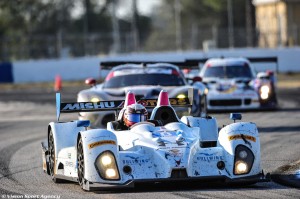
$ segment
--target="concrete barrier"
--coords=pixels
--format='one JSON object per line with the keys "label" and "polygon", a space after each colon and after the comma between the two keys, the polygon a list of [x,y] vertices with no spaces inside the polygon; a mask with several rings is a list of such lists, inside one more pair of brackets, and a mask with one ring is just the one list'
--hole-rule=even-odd
{"label": "concrete barrier", "polygon": [[227,57],[269,57],[274,56],[278,57],[278,66],[273,63],[255,64],[255,68],[259,71],[269,69],[274,70],[278,67],[278,72],[300,72],[300,48],[290,48],[268,49],[241,48],[237,49],[219,49],[207,51],[168,52],[146,53],[134,53],[103,57],[91,57],[73,58],[49,60],[43,60],[19,61],[13,62],[12,72],[12,76],[9,80],[9,76],[3,75],[0,78],[5,76],[5,81],[12,80],[16,83],[37,82],[45,82],[54,81],[55,75],[60,75],[63,81],[68,80],[81,80],[88,77],[99,78],[107,73],[100,73],[99,66],[100,61],[115,60],[126,60],[169,61],[180,61],[186,58],[190,59],[197,58],[220,57],[222,56]]}
{"label": "concrete barrier", "polygon": [[52,60],[22,61],[18,61],[13,63],[13,75],[15,83],[38,82],[45,82],[54,81],[55,75],[60,75],[63,81],[68,80],[80,80],[89,77],[99,78],[99,65],[100,61],[99,57],[84,57],[82,58],[73,58]]}

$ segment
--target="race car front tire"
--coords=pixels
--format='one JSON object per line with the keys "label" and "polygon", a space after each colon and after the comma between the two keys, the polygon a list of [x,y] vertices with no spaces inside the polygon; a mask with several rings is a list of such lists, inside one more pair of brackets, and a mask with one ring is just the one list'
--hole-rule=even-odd
{"label": "race car front tire", "polygon": [[52,130],[50,130],[48,138],[49,154],[49,170],[51,178],[54,183],[60,183],[64,181],[55,177],[55,165],[56,163],[55,158],[56,160],[55,154],[55,150],[54,139],[53,135]]}
{"label": "race car front tire", "polygon": [[84,162],[84,154],[83,149],[82,138],[80,137],[77,144],[77,154],[78,170],[78,182],[82,189],[84,189],[84,182],[85,184],[84,175],[84,171],[85,167]]}

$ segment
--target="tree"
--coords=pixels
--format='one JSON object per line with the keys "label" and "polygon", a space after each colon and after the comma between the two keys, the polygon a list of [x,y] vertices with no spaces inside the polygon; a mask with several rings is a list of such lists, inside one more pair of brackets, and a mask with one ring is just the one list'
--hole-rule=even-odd
{"label": "tree", "polygon": [[[211,31],[212,27],[218,25],[220,22],[220,14],[224,6],[224,0],[179,0],[180,4],[180,20],[182,36],[182,49],[191,49],[200,48],[201,42],[197,36],[199,33],[199,27],[205,27],[204,31],[206,31],[203,35],[207,35],[207,37],[211,37]],[[148,43],[149,47],[152,48],[151,46],[155,46],[155,41],[159,40],[158,46],[161,46],[161,49],[168,50],[172,50],[176,49],[174,42],[176,37],[175,14],[175,6],[176,0],[164,0],[161,7],[157,11],[154,15],[154,24],[153,24],[155,28]],[[202,37],[204,38],[209,39],[211,38]],[[163,40],[166,43],[162,43]],[[204,30],[202,28],[200,31]]]}
{"label": "tree", "polygon": [[[228,23],[227,0],[178,0],[181,6],[180,13],[180,17],[182,37],[182,46],[183,50],[190,49],[201,49],[203,40],[216,40],[219,47],[228,47]],[[154,31],[151,34],[150,40],[148,43],[148,48],[152,48],[156,45],[155,41],[160,40],[157,44],[161,49],[168,50],[173,50],[177,48],[174,46],[175,40],[175,6],[176,0],[164,0],[161,7],[154,13],[153,20]],[[237,46],[245,46],[246,44],[245,34],[246,24],[246,5],[252,0],[232,0],[233,22],[235,30],[234,31],[236,36],[235,38]],[[253,10],[255,10],[251,2],[251,6],[252,18],[250,26],[255,27]],[[167,42],[162,44],[162,40]]]}

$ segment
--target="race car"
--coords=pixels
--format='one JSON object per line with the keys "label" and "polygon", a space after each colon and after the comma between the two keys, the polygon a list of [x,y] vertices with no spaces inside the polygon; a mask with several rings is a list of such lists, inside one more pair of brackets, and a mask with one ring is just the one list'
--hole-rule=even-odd
{"label": "race car", "polygon": [[[151,99],[157,99],[159,93],[162,89],[168,91],[170,97],[177,98],[175,97],[184,98],[188,94],[187,92],[190,87],[194,88],[194,100],[191,114],[194,116],[199,116],[202,112],[206,113],[206,95],[207,89],[204,84],[195,80],[191,84],[185,79],[183,74],[177,65],[166,63],[139,63],[133,62],[129,63],[125,62],[107,62],[109,63],[101,62],[101,68],[110,68],[111,70],[106,77],[103,83],[96,85],[95,79],[87,79],[86,83],[92,86],[92,88],[80,91],[77,97],[77,102],[87,102],[85,101],[95,102],[109,100],[123,100],[128,90],[132,91],[138,99],[146,98]],[[115,116],[113,111],[105,111],[101,112],[92,112],[88,113],[82,112],[79,113],[79,119],[84,120],[86,119],[91,121],[91,127],[96,128],[105,128],[107,123],[107,122],[115,120]],[[185,108],[175,107],[176,111],[180,116],[185,114],[189,111]]]}
{"label": "race car", "polygon": [[[52,122],[48,125],[47,140],[42,143],[43,167],[44,172],[50,175],[54,183],[59,183],[62,179],[77,182],[85,190],[95,190],[109,188],[132,187],[138,184],[143,183],[202,182],[217,182],[247,184],[269,181],[269,175],[264,175],[260,165],[260,144],[259,135],[256,125],[251,122],[235,122],[241,119],[241,114],[231,114],[231,118],[234,122],[223,127],[219,132],[216,119],[210,116],[200,117],[184,116],[179,119],[172,105],[177,106],[192,106],[191,98],[168,98],[167,91],[161,91],[157,99],[148,104],[143,101],[137,102],[133,93],[129,91],[125,100],[115,101],[61,103],[59,92],[56,96],[57,100],[57,122]],[[118,120],[107,123],[107,129],[89,129],[89,120],[78,120],[67,122],[59,121],[60,113],[92,111],[104,111],[107,110],[120,110]],[[147,112],[140,107],[149,108],[155,105],[149,119],[145,118]],[[117,127],[123,120],[127,128]],[[131,123],[126,122],[128,119]]]}
{"label": "race car", "polygon": [[277,107],[276,86],[276,82],[274,73],[270,71],[262,72],[258,73],[255,77],[255,73],[249,61],[244,58],[211,58],[206,61],[199,74],[205,84],[206,84],[209,91],[207,95],[207,106],[208,110],[220,110],[263,109],[274,109]]}

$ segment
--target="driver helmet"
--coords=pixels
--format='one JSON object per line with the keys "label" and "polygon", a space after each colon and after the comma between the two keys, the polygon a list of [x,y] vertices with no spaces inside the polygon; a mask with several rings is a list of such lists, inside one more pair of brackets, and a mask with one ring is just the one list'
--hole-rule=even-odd
{"label": "driver helmet", "polygon": [[128,106],[127,106],[125,111],[124,114],[123,118],[124,124],[128,127],[130,127],[136,123],[146,121],[147,119],[148,113],[146,109],[143,105],[139,104],[133,104]]}

